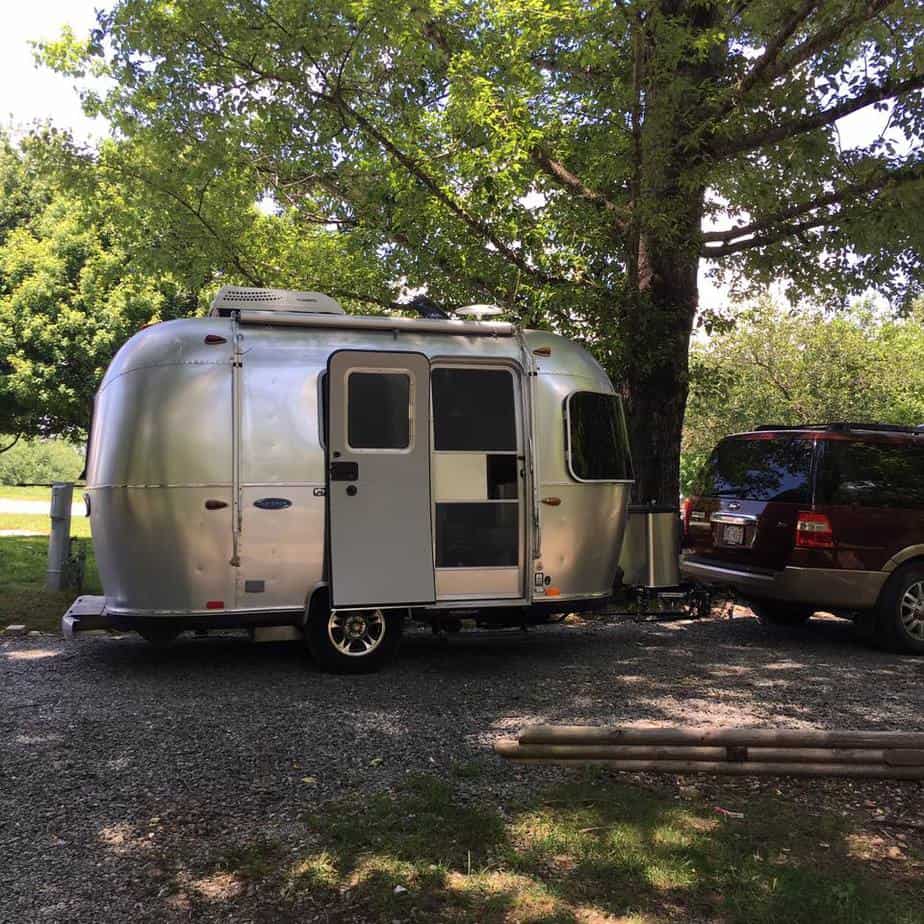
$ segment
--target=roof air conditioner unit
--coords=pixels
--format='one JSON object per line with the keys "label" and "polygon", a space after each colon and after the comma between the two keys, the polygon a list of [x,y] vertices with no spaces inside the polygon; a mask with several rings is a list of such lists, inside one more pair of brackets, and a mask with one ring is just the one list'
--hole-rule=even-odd
{"label": "roof air conditioner unit", "polygon": [[271,312],[279,312],[344,315],[344,311],[337,301],[326,295],[315,292],[233,286],[228,285],[221,288],[212,302],[210,316],[215,317],[227,317],[233,310],[244,309]]}

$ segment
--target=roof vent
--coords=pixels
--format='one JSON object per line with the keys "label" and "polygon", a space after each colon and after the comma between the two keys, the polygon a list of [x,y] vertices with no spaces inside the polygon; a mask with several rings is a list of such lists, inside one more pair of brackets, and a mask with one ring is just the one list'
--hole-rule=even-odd
{"label": "roof vent", "polygon": [[473,304],[455,309],[454,314],[458,316],[467,317],[472,317],[477,321],[481,321],[487,318],[495,317],[503,313],[503,309],[496,305],[480,304]]}
{"label": "roof vent", "polygon": [[235,310],[245,308],[270,312],[288,312],[344,315],[344,311],[337,301],[326,295],[314,292],[264,288],[254,288],[234,286],[222,286],[212,302],[210,315],[225,317]]}

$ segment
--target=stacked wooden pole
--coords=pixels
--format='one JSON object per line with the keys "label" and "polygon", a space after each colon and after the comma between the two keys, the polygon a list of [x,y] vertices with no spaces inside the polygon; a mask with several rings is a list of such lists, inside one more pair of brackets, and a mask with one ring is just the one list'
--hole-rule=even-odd
{"label": "stacked wooden pole", "polygon": [[495,752],[514,761],[574,765],[592,763],[627,771],[682,773],[699,772],[732,775],[834,776],[903,779],[924,779],[924,732],[823,731],[786,729],[647,727],[539,726],[524,729],[518,740],[503,739],[495,743]]}

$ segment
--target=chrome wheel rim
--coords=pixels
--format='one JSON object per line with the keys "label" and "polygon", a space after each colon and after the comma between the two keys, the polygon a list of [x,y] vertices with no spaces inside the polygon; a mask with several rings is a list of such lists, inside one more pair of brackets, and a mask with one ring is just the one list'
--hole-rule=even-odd
{"label": "chrome wheel rim", "polygon": [[350,657],[359,657],[368,656],[379,647],[385,635],[386,625],[382,610],[361,610],[331,611],[328,623],[328,636],[332,645],[340,654]]}
{"label": "chrome wheel rim", "polygon": [[918,581],[907,588],[901,598],[899,611],[902,624],[908,635],[917,640],[924,641],[924,581]]}

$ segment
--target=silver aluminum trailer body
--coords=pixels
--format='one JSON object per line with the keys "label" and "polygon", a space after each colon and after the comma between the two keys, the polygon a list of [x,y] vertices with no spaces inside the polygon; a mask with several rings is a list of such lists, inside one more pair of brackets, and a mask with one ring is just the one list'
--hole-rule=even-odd
{"label": "silver aluminum trailer body", "polygon": [[[107,615],[122,626],[175,625],[183,628],[240,625],[303,624],[313,593],[323,588],[333,609],[479,610],[484,614],[541,607],[566,610],[611,596],[632,484],[628,473],[614,480],[577,480],[569,457],[568,398],[578,393],[613,396],[614,388],[597,362],[581,347],[551,333],[519,330],[510,325],[261,310],[244,302],[226,316],[170,321],[147,327],[126,343],[114,359],[97,393],[87,472],[91,524]],[[479,403],[484,420],[471,421]]]}

